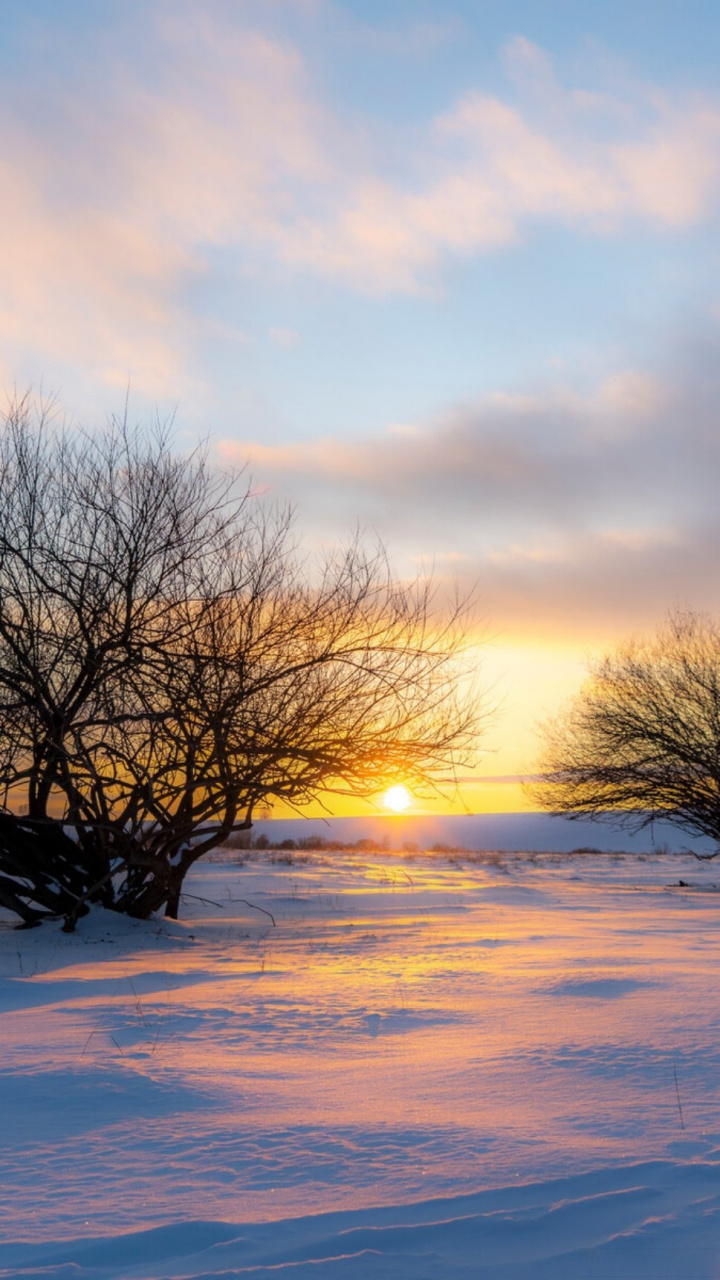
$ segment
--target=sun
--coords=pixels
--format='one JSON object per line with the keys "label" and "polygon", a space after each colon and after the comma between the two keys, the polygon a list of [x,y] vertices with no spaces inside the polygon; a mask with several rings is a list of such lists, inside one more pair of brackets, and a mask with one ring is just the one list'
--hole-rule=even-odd
{"label": "sun", "polygon": [[398,813],[402,812],[408,808],[412,801],[412,797],[406,787],[401,784],[391,786],[384,794],[383,801],[385,807]]}

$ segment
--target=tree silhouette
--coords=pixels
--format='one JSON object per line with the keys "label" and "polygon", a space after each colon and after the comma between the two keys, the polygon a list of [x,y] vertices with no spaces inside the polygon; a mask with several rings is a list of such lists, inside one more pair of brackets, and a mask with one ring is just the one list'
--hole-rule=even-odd
{"label": "tree silhouette", "polygon": [[635,831],[662,819],[693,835],[707,836],[720,844],[720,629],[710,618],[690,612],[676,612],[652,640],[628,642],[593,666],[587,683],[562,716],[546,726],[541,780],[529,789],[543,807],[572,818],[609,819]]}
{"label": "tree silhouette", "polygon": [[358,539],[315,564],[298,555],[288,511],[268,511],[254,493],[212,467],[204,450],[178,458],[164,429],[143,433],[115,420],[98,436],[58,428],[23,399],[7,414],[0,442],[0,902],[30,925],[46,915],[62,915],[70,929],[93,901],[143,918],[159,908],[176,917],[184,876],[195,861],[238,829],[249,829],[257,808],[281,800],[296,806],[330,791],[368,796],[398,776],[419,792],[470,753],[482,718],[477,701],[457,697],[466,609],[457,603],[448,616],[436,612],[428,585],[395,582],[382,549],[368,554]]}

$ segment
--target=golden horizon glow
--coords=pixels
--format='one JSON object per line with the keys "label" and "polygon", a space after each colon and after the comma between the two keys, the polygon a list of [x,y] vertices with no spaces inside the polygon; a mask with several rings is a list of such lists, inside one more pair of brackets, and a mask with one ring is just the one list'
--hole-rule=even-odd
{"label": "golden horizon glow", "polygon": [[[302,808],[302,816],[310,818],[359,817],[376,818],[383,814],[394,821],[447,816],[542,812],[521,781],[537,771],[540,739],[535,729],[577,692],[586,676],[588,658],[603,652],[610,642],[590,648],[585,641],[552,640],[539,633],[510,634],[477,644],[477,662],[482,684],[487,690],[488,722],[479,736],[474,758],[452,779],[434,791],[411,796],[411,805],[403,810],[386,806],[384,791],[368,796],[323,792]],[[298,816],[298,810],[279,801],[273,805],[272,817],[289,819]]]}
{"label": "golden horizon glow", "polygon": [[412,802],[412,796],[406,787],[402,784],[397,784],[392,786],[384,793],[383,800],[383,805],[394,812],[399,813],[406,811]]}

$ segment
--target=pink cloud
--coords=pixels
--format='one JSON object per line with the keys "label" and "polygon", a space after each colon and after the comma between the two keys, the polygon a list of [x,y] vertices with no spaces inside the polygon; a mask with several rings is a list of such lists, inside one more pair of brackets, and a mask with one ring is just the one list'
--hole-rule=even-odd
{"label": "pink cloud", "polygon": [[571,225],[588,234],[616,232],[632,221],[672,230],[690,225],[713,212],[720,182],[720,108],[717,102],[663,94],[648,86],[598,92],[562,86],[547,58],[527,40],[516,40],[507,55],[514,83],[503,97],[471,91],[403,140],[402,152],[373,121],[355,119],[321,96],[296,48],[244,20],[248,6],[216,11],[183,2],[173,6],[148,5],[143,34],[152,75],[99,50],[108,67],[100,93],[93,66],[78,66],[76,88],[45,87],[42,125],[18,101],[5,100],[0,172],[4,192],[0,222],[5,249],[0,266],[0,332],[9,361],[26,349],[45,359],[73,362],[111,383],[127,381],[154,395],[181,395],[193,381],[192,354],[201,331],[184,294],[207,271],[211,250],[226,253],[244,270],[311,271],[366,293],[427,290],[448,258],[510,246],[540,220]]}
{"label": "pink cloud", "polygon": [[356,522],[390,543],[404,572],[430,565],[449,590],[457,577],[468,590],[477,587],[483,613],[504,633],[560,634],[601,638],[652,625],[673,603],[714,610],[720,588],[717,548],[720,537],[715,480],[720,464],[720,440],[716,428],[717,362],[714,347],[688,355],[686,366],[667,370],[663,380],[640,369],[621,369],[583,396],[562,386],[523,395],[485,397],[400,433],[392,428],[371,437],[301,441],[277,445],[223,441],[222,455],[236,462],[247,460],[253,477],[270,485],[275,496],[297,503],[300,516],[319,541]]}
{"label": "pink cloud", "polygon": [[[317,123],[299,57],[291,50],[237,24],[227,31],[193,7],[181,15],[179,5],[172,22],[149,24],[162,67],[154,85],[143,84],[130,70],[113,68],[103,98],[90,104],[81,75],[76,97],[69,90],[58,95],[43,133],[8,109],[0,154],[0,176],[11,197],[0,205],[0,232],[8,249],[0,264],[0,335],[9,354],[30,350],[40,359],[70,362],[108,382],[126,384],[152,395],[182,395],[192,383],[188,356],[206,323],[197,321],[182,300],[187,283],[204,274],[208,247],[252,242],[264,235],[269,214],[284,218],[289,197],[285,186],[299,176],[304,184],[320,181],[326,173]],[[235,342],[247,337],[235,329]]]}

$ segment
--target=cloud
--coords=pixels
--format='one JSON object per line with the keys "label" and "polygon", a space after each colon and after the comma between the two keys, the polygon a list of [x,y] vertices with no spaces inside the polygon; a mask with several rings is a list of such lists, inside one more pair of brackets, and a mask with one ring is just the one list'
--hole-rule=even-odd
{"label": "cloud", "polygon": [[680,448],[666,414],[674,394],[648,374],[628,369],[600,384],[591,396],[583,397],[564,388],[532,395],[494,394],[456,408],[412,431],[400,433],[393,427],[381,435],[351,439],[331,437],[271,446],[252,441],[222,443],[226,452],[240,454],[257,470],[293,478],[293,482],[314,491],[331,487],[336,494],[345,488],[376,508],[387,510],[400,500],[418,512],[412,522],[426,530],[446,527],[453,510],[463,523],[469,510],[481,511],[485,530],[505,527],[511,511],[515,530],[574,527],[578,520],[604,519],[610,490],[633,491],[636,504],[643,507],[643,494],[653,487],[653,464],[648,472],[647,451],[665,441],[665,451]]}
{"label": "cloud", "polygon": [[720,592],[720,527],[716,478],[720,471],[720,442],[715,411],[720,390],[718,343],[707,339],[665,369],[662,379],[638,368],[619,371],[582,396],[562,385],[519,396],[489,396],[456,408],[402,435],[391,428],[372,437],[316,440],[276,446],[226,440],[219,447],[225,459],[249,460],[251,472],[277,496],[297,501],[302,518],[322,538],[356,520],[385,539],[409,571],[425,560],[441,580],[459,579],[467,589],[477,583],[483,607],[494,626],[525,632],[606,635],[651,625],[674,603],[716,610]]}
{"label": "cloud", "polygon": [[[5,248],[0,265],[0,333],[9,363],[29,352],[41,371],[47,361],[65,362],[111,384],[127,382],[153,395],[181,396],[197,375],[193,357],[204,327],[194,318],[192,298],[220,260],[241,295],[243,275],[313,273],[363,293],[416,292],[432,288],[447,261],[512,246],[539,225],[550,223],[591,235],[615,234],[637,225],[664,233],[692,226],[715,211],[719,182],[720,106],[716,100],[661,92],[653,86],[565,87],[542,51],[521,37],[506,50],[507,92],[493,96],[476,87],[435,115],[398,131],[322,95],[319,77],[281,29],[283,6],[152,4],[120,10],[111,32],[65,45],[30,95],[20,67],[0,88],[4,121],[0,167],[3,191],[0,226]],[[323,5],[297,4],[307,24],[323,21]],[[438,31],[413,27],[428,57]],[[62,42],[58,26],[45,36]]]}
{"label": "cloud", "polygon": [[295,329],[279,326],[273,326],[268,331],[269,335],[273,342],[285,349],[291,349],[297,346],[301,341],[299,333]]}
{"label": "cloud", "polygon": [[[75,50],[71,85],[52,78],[40,88],[32,112],[10,82],[2,86],[5,127],[0,150],[0,179],[12,198],[1,202],[0,229],[6,249],[0,265],[0,335],[7,350],[78,366],[107,382],[127,383],[152,395],[182,395],[189,383],[188,356],[213,320],[197,321],[185,295],[207,273],[209,252],[216,246],[250,246],[265,238],[269,215],[279,224],[297,202],[291,191],[295,179],[307,186],[327,179],[320,118],[311,103],[300,58],[293,50],[236,22],[219,26],[207,13],[180,5],[170,11],[148,5],[142,34],[135,28],[124,33],[127,41],[144,36],[150,51],[150,65],[114,58],[106,47]],[[106,63],[108,76],[99,87],[93,63]]]}
{"label": "cloud", "polygon": [[348,174],[337,169],[332,212],[320,209],[314,220],[302,220],[287,227],[277,249],[290,261],[342,279],[362,292],[415,291],[424,288],[448,258],[474,255],[513,245],[539,225],[554,224],[589,235],[609,235],[644,225],[661,234],[690,227],[716,210],[720,175],[720,106],[718,102],[660,92],[655,86],[626,86],[624,95],[563,88],[544,54],[527,40],[517,39],[507,53],[518,93],[502,98],[474,89],[426,125],[391,179],[382,177],[378,166]]}

